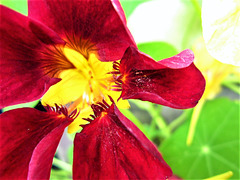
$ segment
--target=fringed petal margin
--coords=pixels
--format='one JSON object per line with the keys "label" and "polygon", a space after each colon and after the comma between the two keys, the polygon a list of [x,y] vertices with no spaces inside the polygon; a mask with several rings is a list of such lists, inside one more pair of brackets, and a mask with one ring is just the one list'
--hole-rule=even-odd
{"label": "fringed petal margin", "polygon": [[172,175],[170,167],[166,164],[161,155],[156,148],[137,127],[120,112],[115,105],[115,104],[102,111],[103,104],[94,110],[96,118],[89,125],[85,125],[81,133],[77,133],[74,142],[73,178],[74,179],[166,179]]}
{"label": "fringed petal margin", "polygon": [[96,54],[101,61],[112,61],[121,59],[126,49],[131,45],[136,46],[134,41],[127,27],[124,13],[118,0],[110,1],[112,0],[92,0],[88,1],[76,0],[37,0],[39,1],[32,0],[28,0],[29,16],[42,22],[55,31],[68,42],[68,45],[78,51],[87,56],[84,52],[88,53],[91,52]]}
{"label": "fringed petal margin", "polygon": [[167,106],[174,108],[182,109],[194,107],[197,104],[203,93],[205,88],[205,80],[201,72],[197,69],[193,63],[194,56],[191,50],[186,50],[173,57],[159,61],[155,61],[151,58],[140,52],[133,47],[129,47],[126,52],[120,63],[119,71],[121,75],[119,80],[122,84],[121,83],[122,92],[121,97],[124,99],[138,99],[155,103]]}
{"label": "fringed petal margin", "polygon": [[29,108],[22,108],[5,112],[0,115],[0,168],[0,179],[48,179],[50,176],[50,172],[52,165],[52,161],[58,145],[65,128],[68,125],[72,122],[72,119],[64,116],[55,112],[42,112],[35,109]]}
{"label": "fringed petal margin", "polygon": [[1,43],[0,46],[0,87],[1,91],[0,96],[0,108],[21,103],[33,101],[39,99],[48,90],[50,86],[58,82],[61,79],[52,78],[46,75],[42,68],[41,59],[41,52],[45,46],[59,44],[64,44],[65,42],[60,39],[53,31],[41,24],[3,6],[0,6],[1,15],[0,32]]}

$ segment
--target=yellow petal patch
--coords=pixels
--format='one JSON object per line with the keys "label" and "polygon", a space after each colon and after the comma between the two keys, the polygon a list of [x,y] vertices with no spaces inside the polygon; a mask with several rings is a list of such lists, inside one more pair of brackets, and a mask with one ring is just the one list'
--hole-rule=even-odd
{"label": "yellow petal patch", "polygon": [[129,104],[128,100],[124,100],[120,99],[119,98],[122,92],[120,91],[109,91],[108,93],[113,99],[116,104],[117,107],[121,109],[126,109],[130,108],[130,104]]}
{"label": "yellow petal patch", "polygon": [[202,0],[202,21],[203,35],[206,45],[207,49],[212,56],[217,60],[223,63],[225,63],[240,66],[240,0]]}
{"label": "yellow petal patch", "polygon": [[90,54],[89,57],[88,61],[89,65],[91,68],[95,76],[98,80],[105,79],[108,77],[111,77],[112,79],[112,75],[107,73],[111,72],[113,69],[113,63],[111,62],[103,62],[98,60],[95,54]]}
{"label": "yellow petal patch", "polygon": [[88,124],[90,123],[82,118],[84,118],[89,117],[92,113],[93,115],[93,112],[90,106],[87,107],[82,110],[81,111],[77,118],[68,126],[68,133],[73,133],[77,132],[80,128],[80,125],[83,125]]}
{"label": "yellow petal patch", "polygon": [[87,86],[87,82],[88,83],[84,77],[74,69],[69,69],[71,70],[66,70],[61,73],[59,78],[63,79],[58,83],[50,87],[50,88],[44,96],[43,95],[42,101],[43,105],[46,105],[47,104],[51,106],[54,106],[55,103],[61,105],[65,105],[78,99],[84,92]]}

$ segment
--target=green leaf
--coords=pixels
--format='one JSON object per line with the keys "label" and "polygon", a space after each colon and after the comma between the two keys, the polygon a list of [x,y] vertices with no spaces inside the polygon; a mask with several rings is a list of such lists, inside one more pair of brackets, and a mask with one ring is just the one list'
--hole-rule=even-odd
{"label": "green leaf", "polygon": [[1,2],[1,4],[10,8],[23,14],[26,15],[28,14],[28,11],[27,0],[1,0],[0,4]]}
{"label": "green leaf", "polygon": [[138,46],[139,50],[149,55],[154,59],[156,60],[160,60],[163,59],[168,58],[177,54],[178,52],[171,44],[164,42],[148,42],[146,43],[142,43],[138,44]]}
{"label": "green leaf", "polygon": [[138,5],[147,1],[150,1],[148,0],[129,0],[131,1],[127,0],[120,0],[120,2],[125,13],[127,19],[129,17]]}
{"label": "green leaf", "polygon": [[20,104],[6,107],[2,109],[3,112],[8,111],[14,109],[28,107],[34,107],[38,104],[39,100],[37,100],[32,102]]}
{"label": "green leaf", "polygon": [[233,175],[232,179],[239,179],[239,113],[239,103],[224,98],[220,98],[207,102],[204,106],[200,115],[192,145],[188,147],[186,144],[186,139],[189,126],[190,116],[188,117],[188,121],[176,130],[170,138],[164,141],[160,147],[160,149],[166,162],[171,166],[173,173],[185,179],[193,179],[197,178],[199,179],[211,177],[228,171],[232,171],[234,175]]}

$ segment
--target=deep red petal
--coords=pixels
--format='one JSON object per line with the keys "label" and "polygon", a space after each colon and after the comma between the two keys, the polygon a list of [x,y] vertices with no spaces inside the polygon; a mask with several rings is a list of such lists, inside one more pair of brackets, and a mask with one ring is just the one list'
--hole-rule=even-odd
{"label": "deep red petal", "polygon": [[0,108],[11,105],[32,101],[41,98],[43,94],[47,91],[50,86],[58,82],[60,79],[51,78],[45,75],[43,71],[40,67],[41,63],[41,51],[43,47],[52,44],[60,44],[64,43],[53,31],[43,25],[28,18],[3,6],[0,7],[1,15],[0,31],[1,35],[0,54],[0,82],[1,86],[0,101]]}
{"label": "deep red petal", "polygon": [[24,179],[28,178],[33,179],[48,179],[50,175],[50,172],[53,158],[60,139],[63,133],[65,128],[70,122],[70,120],[65,118],[54,112],[42,112],[35,109],[29,108],[22,108],[5,112],[0,115],[0,167],[0,179]]}
{"label": "deep red petal", "polygon": [[119,15],[121,19],[124,23],[126,26],[127,23],[125,14],[123,9],[119,1],[120,0],[111,0],[113,5],[115,9]]}
{"label": "deep red petal", "polygon": [[74,141],[74,149],[73,172],[73,179],[165,179],[172,174],[170,167],[166,164],[161,155],[156,148],[136,126],[132,122],[122,115],[115,105],[112,105],[108,111],[104,112],[89,125],[85,126],[82,132],[77,134]]}
{"label": "deep red petal", "polygon": [[103,0],[93,0],[89,1],[75,0],[37,0],[39,1],[32,0],[28,0],[29,10],[29,16],[40,21],[44,23],[65,38],[68,39],[68,38],[78,46],[82,48],[90,44],[94,47],[93,51],[96,51],[99,56],[100,60],[105,61],[110,61],[117,60],[121,59],[126,49],[131,45],[135,46],[135,43],[129,31],[126,26],[126,22],[124,14],[120,5],[119,1],[115,0],[113,2],[109,0],[101,1]]}
{"label": "deep red petal", "polygon": [[134,48],[129,47],[120,63],[120,71],[123,76],[122,91],[121,97],[124,99],[138,99],[164,105],[167,106],[181,109],[194,107],[203,94],[205,87],[205,80],[201,73],[195,66],[192,62],[193,60],[193,55],[190,50],[186,50],[175,56],[167,59],[162,60],[157,62],[143,54],[139,52]]}

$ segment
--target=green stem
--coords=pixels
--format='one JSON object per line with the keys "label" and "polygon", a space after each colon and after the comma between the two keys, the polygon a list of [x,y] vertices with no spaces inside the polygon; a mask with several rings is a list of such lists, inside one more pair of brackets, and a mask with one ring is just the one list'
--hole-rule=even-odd
{"label": "green stem", "polygon": [[174,120],[168,125],[169,131],[171,132],[181,124],[184,122],[191,112],[191,109],[186,109],[188,110],[184,110],[182,114]]}
{"label": "green stem", "polygon": [[162,132],[165,138],[170,136],[170,131],[169,133],[167,125],[164,119],[162,118],[161,113],[161,107],[163,106],[158,105],[148,102],[134,101],[130,101],[133,103],[139,108],[145,111],[148,111],[152,118],[152,119],[149,130],[147,131],[150,132],[146,134],[148,134],[148,138],[151,139],[155,136],[152,132],[154,132],[156,129],[157,126]]}
{"label": "green stem", "polygon": [[127,118],[128,116],[128,120],[129,119],[142,131],[148,138],[148,134],[143,125],[130,110],[126,109],[121,109],[121,111]]}
{"label": "green stem", "polygon": [[150,114],[151,115],[153,120],[153,124],[154,126],[156,125],[162,132],[166,139],[167,138],[170,136],[170,132],[165,120],[164,119],[161,115],[161,110],[162,106],[158,106],[156,107],[153,103],[152,106]]}
{"label": "green stem", "polygon": [[194,137],[197,124],[199,117],[200,114],[203,106],[205,102],[205,100],[203,99],[199,101],[197,105],[197,106],[194,107],[193,112],[191,119],[188,133],[187,137],[187,141],[186,142],[187,146],[190,146],[192,143]]}
{"label": "green stem", "polygon": [[229,83],[223,83],[222,85],[230,89],[236,93],[240,95],[240,87],[238,85]]}
{"label": "green stem", "polygon": [[167,131],[168,127],[167,129],[167,125],[164,119],[160,116],[159,115],[156,119],[155,117],[156,125],[157,125],[159,129],[166,131]]}
{"label": "green stem", "polygon": [[226,180],[232,177],[233,176],[233,172],[231,171],[227,171],[229,172],[226,172],[222,174],[217,175],[209,178],[203,180],[220,180],[218,179]]}
{"label": "green stem", "polygon": [[69,164],[54,157],[53,159],[53,163],[51,163],[61,169],[65,170],[67,172],[72,173],[72,165]]}
{"label": "green stem", "polygon": [[149,132],[149,139],[152,140],[154,139],[154,133],[152,132],[155,132],[156,126],[156,121],[152,118],[150,125]]}

